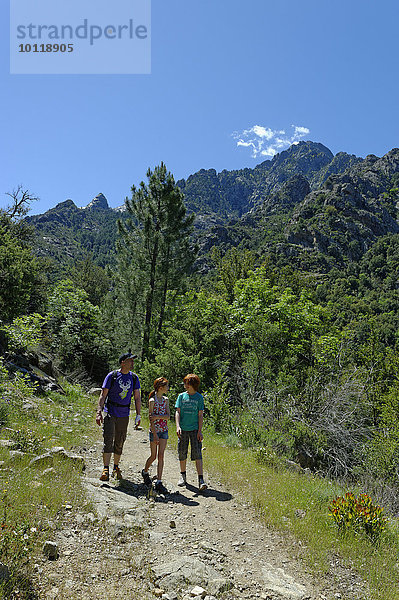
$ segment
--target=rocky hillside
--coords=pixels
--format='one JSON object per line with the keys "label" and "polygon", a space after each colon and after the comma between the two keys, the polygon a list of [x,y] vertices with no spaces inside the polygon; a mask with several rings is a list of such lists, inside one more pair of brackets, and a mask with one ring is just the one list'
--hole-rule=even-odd
{"label": "rocky hillside", "polygon": [[284,232],[287,243],[298,247],[325,255],[333,262],[340,263],[345,258],[356,261],[360,259],[378,238],[385,235],[399,233],[398,219],[399,197],[397,186],[399,182],[399,149],[393,149],[383,157],[368,156],[364,161],[356,164],[344,173],[330,176],[319,189],[311,192],[297,205],[286,225]]}
{"label": "rocky hillside", "polygon": [[177,183],[186,195],[188,207],[195,212],[203,214],[215,213],[220,216],[240,216],[263,203],[266,198],[280,189],[287,181],[298,175],[304,176],[308,181],[312,189],[316,189],[330,174],[341,173],[347,168],[361,161],[358,157],[341,152],[334,157],[330,150],[320,143],[308,142],[299,142],[287,150],[276,155],[273,159],[262,162],[253,169],[248,168],[234,171],[225,170],[218,174],[214,169],[202,170],[189,177],[186,181],[182,180]]}
{"label": "rocky hillside", "polygon": [[115,256],[115,245],[117,234],[117,221],[123,214],[122,209],[111,209],[104,195],[100,192],[85,208],[78,208],[71,199],[65,200],[43,214],[27,217],[27,221],[35,227],[37,254],[52,261],[55,268],[59,268],[66,264],[91,253],[95,259],[96,263],[103,266],[112,262]]}
{"label": "rocky hillside", "polygon": [[[341,152],[335,155],[321,143],[299,142],[283,152],[251,169],[217,172],[213,169],[201,170],[178,183],[185,194],[188,210],[196,213],[195,234],[200,246],[199,264],[206,270],[207,266],[206,254],[214,244],[226,248],[240,245],[254,250],[261,256],[266,253],[276,253],[280,260],[295,260],[304,268],[313,268],[316,264],[326,269],[345,260],[359,260],[379,236],[399,232],[397,213],[399,170],[399,150],[395,149],[380,159],[372,155],[364,159]],[[78,208],[72,200],[66,200],[44,214],[27,218],[36,228],[38,254],[52,258],[59,265],[91,252],[97,263],[103,266],[113,261],[117,232],[117,219],[124,215],[123,208],[111,209],[102,193],[83,208]]]}

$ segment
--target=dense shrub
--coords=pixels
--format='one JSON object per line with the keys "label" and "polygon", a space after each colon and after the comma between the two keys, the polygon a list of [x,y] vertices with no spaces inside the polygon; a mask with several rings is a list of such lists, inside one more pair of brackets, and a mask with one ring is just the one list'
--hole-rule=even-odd
{"label": "dense shrub", "polygon": [[329,513],[340,531],[345,534],[350,532],[361,533],[365,533],[370,540],[377,541],[386,528],[387,520],[383,513],[383,508],[373,503],[372,499],[366,494],[362,494],[357,497],[351,492],[347,492],[343,497],[339,496],[330,503],[329,508]]}

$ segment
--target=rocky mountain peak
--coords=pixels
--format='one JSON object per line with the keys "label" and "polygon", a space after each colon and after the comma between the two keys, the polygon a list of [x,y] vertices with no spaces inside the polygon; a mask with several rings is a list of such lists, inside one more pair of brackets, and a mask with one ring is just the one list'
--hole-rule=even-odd
{"label": "rocky mountain peak", "polygon": [[104,194],[100,193],[84,208],[92,210],[95,209],[99,209],[106,210],[110,208],[109,207],[108,202]]}
{"label": "rocky mountain peak", "polygon": [[267,169],[274,170],[288,165],[294,161],[298,164],[300,169],[305,172],[317,170],[329,164],[335,155],[331,152],[327,147],[320,143],[309,141],[301,141],[291,145],[288,149],[277,154],[270,160],[263,161],[254,169]]}
{"label": "rocky mountain peak", "polygon": [[59,211],[73,209],[77,209],[77,207],[71,198],[57,204],[54,208],[49,210]]}

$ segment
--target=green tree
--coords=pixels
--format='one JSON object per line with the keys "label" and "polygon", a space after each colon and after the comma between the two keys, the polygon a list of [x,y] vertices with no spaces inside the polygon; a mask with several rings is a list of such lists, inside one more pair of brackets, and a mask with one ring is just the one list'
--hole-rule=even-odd
{"label": "green tree", "polygon": [[162,163],[153,170],[148,169],[147,173],[148,183],[141,182],[139,188],[132,186],[132,199],[126,199],[125,203],[130,219],[119,223],[119,228],[122,238],[122,245],[127,244],[131,254],[131,268],[134,272],[139,305],[135,309],[136,313],[143,310],[142,339],[142,357],[143,361],[149,354],[151,330],[157,332],[156,339],[163,326],[166,305],[169,290],[179,288],[195,257],[195,253],[190,245],[189,235],[192,230],[194,215],[187,216],[182,192],[176,185],[172,174],[168,172],[165,165]]}
{"label": "green tree", "polygon": [[262,266],[254,271],[248,279],[239,280],[236,285],[235,300],[232,307],[234,327],[240,334],[242,351],[246,358],[246,364],[255,381],[266,378],[276,381],[279,376],[287,377],[292,373],[298,386],[306,373],[306,369],[312,365],[314,357],[312,340],[322,332],[321,321],[323,310],[308,298],[306,293],[294,294],[290,288],[282,290],[277,286],[272,286],[266,276],[266,269]]}
{"label": "green tree", "polygon": [[99,305],[101,304],[111,285],[111,281],[105,269],[94,263],[92,254],[87,254],[84,258],[76,261],[71,271],[71,279],[76,283],[78,287],[82,289],[88,294],[88,298],[91,303],[95,305]]}
{"label": "green tree", "polygon": [[225,293],[230,304],[234,299],[234,289],[235,285],[238,280],[247,278],[250,271],[254,268],[256,257],[252,251],[243,249],[231,248],[224,255],[219,246],[213,246],[211,253],[211,257],[216,267],[219,281],[222,289]]}
{"label": "green tree", "polygon": [[11,321],[14,317],[36,309],[41,302],[41,288],[43,283],[38,260],[33,256],[32,245],[33,230],[22,220],[29,209],[29,203],[35,198],[20,186],[16,190],[9,194],[13,202],[4,209],[0,209],[0,318],[5,321]]}
{"label": "green tree", "polygon": [[10,350],[19,352],[24,351],[27,349],[35,349],[42,341],[42,328],[44,320],[43,316],[34,312],[33,314],[16,317],[10,325],[5,326],[1,329],[6,335],[8,339],[8,346]]}
{"label": "green tree", "polygon": [[95,364],[105,356],[109,350],[109,342],[101,327],[100,312],[99,308],[90,303],[86,292],[80,289],[70,280],[63,280],[56,285],[49,299],[46,320],[52,350],[59,356],[63,367],[69,370],[84,367],[91,375]]}

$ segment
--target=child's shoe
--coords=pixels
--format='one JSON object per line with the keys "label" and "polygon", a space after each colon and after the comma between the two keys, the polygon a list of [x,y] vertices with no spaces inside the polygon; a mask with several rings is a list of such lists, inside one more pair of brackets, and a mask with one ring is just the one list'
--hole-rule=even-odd
{"label": "child's shoe", "polygon": [[199,491],[205,491],[208,487],[206,483],[204,482],[203,478],[199,478]]}
{"label": "child's shoe", "polygon": [[158,481],[155,485],[155,491],[159,494],[163,495],[167,495],[169,493],[167,489],[162,483],[162,481]]}
{"label": "child's shoe", "polygon": [[185,486],[187,482],[186,479],[186,475],[185,473],[181,473],[177,484],[180,488],[181,487]]}
{"label": "child's shoe", "polygon": [[144,468],[141,472],[144,482],[146,486],[150,486],[152,485],[152,481],[150,475],[149,477],[149,473],[144,471]]}

